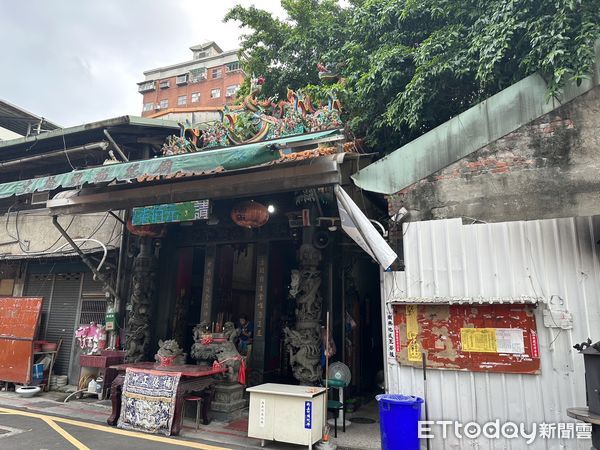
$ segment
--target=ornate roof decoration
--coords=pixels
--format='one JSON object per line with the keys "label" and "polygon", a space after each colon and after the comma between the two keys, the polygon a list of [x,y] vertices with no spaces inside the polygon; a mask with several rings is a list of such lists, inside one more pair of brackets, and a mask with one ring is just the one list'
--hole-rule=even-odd
{"label": "ornate roof decoration", "polygon": [[250,94],[244,98],[242,104],[223,108],[221,120],[202,124],[182,124],[180,135],[168,137],[161,151],[165,156],[258,142],[294,135],[340,128],[343,126],[340,116],[341,106],[334,94],[330,94],[326,105],[313,106],[310,97],[299,91],[295,92],[288,89],[287,98],[278,102],[276,98],[258,99],[264,82],[264,77],[252,77]]}

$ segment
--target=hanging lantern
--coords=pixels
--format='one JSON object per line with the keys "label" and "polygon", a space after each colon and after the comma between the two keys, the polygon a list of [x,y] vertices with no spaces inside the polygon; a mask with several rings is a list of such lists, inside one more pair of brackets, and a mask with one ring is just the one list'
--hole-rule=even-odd
{"label": "hanging lantern", "polygon": [[233,222],[240,226],[248,228],[257,228],[266,224],[269,219],[269,213],[267,207],[257,202],[251,201],[247,201],[236,204],[231,211],[231,218]]}
{"label": "hanging lantern", "polygon": [[127,230],[132,234],[137,236],[146,237],[158,238],[159,237],[164,237],[166,229],[164,225],[133,225],[130,218],[127,222]]}

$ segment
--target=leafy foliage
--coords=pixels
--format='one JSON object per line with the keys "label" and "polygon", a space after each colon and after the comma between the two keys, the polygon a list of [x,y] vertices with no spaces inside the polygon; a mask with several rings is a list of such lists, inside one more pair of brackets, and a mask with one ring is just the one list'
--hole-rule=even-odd
{"label": "leafy foliage", "polygon": [[[260,9],[237,6],[226,15],[226,20],[236,20],[249,31],[242,39],[242,51],[247,57],[244,62],[246,72],[266,75],[263,94],[283,96],[287,88],[300,89],[324,99],[327,89],[334,89],[345,107],[348,123],[355,133],[366,136],[370,144],[382,150],[393,149],[440,124],[471,106],[532,73],[537,71],[548,81],[548,97],[557,95],[567,81],[579,83],[589,75],[594,59],[594,42],[600,35],[600,0],[408,0],[352,0],[344,8],[334,0],[280,0],[289,17],[281,21]],[[320,85],[316,66],[317,62],[336,63],[343,81],[327,87]]]}

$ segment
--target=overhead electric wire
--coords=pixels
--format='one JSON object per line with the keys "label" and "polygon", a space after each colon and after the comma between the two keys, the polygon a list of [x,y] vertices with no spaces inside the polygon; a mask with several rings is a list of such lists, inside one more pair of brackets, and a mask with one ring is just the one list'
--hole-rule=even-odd
{"label": "overhead electric wire", "polygon": [[[5,229],[9,237],[15,239],[18,243],[20,248],[23,253],[30,254],[45,253],[54,247],[62,238],[62,236],[57,239],[52,245],[45,249],[40,251],[30,251],[23,246],[23,241],[21,241],[18,229],[18,217],[19,211],[17,211],[15,225],[16,236],[11,234],[8,228],[8,224],[10,216],[10,210],[16,205],[14,204],[8,208],[6,215],[5,225]],[[68,230],[72,224],[75,218],[73,215],[69,224],[64,230]]]}

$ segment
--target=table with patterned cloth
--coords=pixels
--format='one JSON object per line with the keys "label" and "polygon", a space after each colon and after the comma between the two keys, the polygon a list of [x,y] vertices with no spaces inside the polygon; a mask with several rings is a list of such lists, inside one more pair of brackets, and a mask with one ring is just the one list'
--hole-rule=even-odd
{"label": "table with patterned cloth", "polygon": [[[184,397],[191,392],[201,392],[220,381],[214,376],[223,373],[226,369],[214,368],[205,368],[194,365],[186,365],[161,367],[152,362],[124,364],[110,367],[119,371],[120,375],[116,377],[111,386],[112,413],[106,422],[111,426],[117,425],[122,428],[169,435],[179,435],[182,420]],[[207,414],[210,396],[206,395],[206,400],[203,404],[203,418],[206,424],[208,420]]]}

